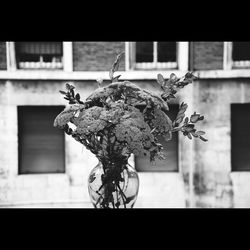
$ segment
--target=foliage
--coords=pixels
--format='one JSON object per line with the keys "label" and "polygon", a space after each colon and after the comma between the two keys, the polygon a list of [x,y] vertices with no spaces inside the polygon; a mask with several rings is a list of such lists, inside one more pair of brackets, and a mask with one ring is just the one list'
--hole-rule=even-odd
{"label": "foliage", "polygon": [[[81,101],[79,92],[75,94],[75,88],[72,84],[66,83],[66,91],[60,91],[64,98],[69,101],[70,106],[57,116],[54,122],[54,126],[65,130],[65,132],[84,145],[103,162],[108,162],[121,157],[128,158],[131,154],[140,155],[149,155],[152,162],[156,157],[163,158],[162,151],[163,147],[156,138],[160,135],[167,140],[171,140],[173,132],[181,132],[190,139],[193,137],[201,139],[203,141],[207,141],[203,136],[205,132],[196,130],[195,124],[205,118],[196,112],[189,118],[184,116],[188,106],[185,102],[181,104],[176,119],[172,121],[168,115],[169,107],[168,103],[170,99],[174,98],[178,90],[193,82],[197,78],[189,71],[184,77],[178,78],[175,74],[171,74],[167,81],[161,74],[158,74],[157,79],[162,91],[160,95],[147,91],[128,81],[118,82],[120,75],[114,77],[114,73],[118,70],[120,61],[123,53],[117,56],[109,74],[111,82],[108,86],[102,87],[102,79],[97,80],[99,87],[85,101]],[[72,129],[72,124],[76,128]]]}

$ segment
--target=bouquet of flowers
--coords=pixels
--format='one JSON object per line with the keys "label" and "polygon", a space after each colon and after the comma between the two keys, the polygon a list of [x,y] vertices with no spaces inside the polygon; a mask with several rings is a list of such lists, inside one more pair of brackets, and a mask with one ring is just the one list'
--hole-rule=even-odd
{"label": "bouquet of flowers", "polygon": [[[119,81],[120,75],[114,76],[119,67],[119,63],[123,54],[122,52],[117,57],[109,73],[111,82],[106,86],[102,86],[102,80],[97,80],[99,87],[84,101],[82,101],[79,93],[75,93],[75,87],[71,84],[66,83],[66,90],[61,92],[69,103],[69,106],[57,116],[54,122],[54,126],[64,130],[69,135],[82,144],[96,156],[102,165],[103,171],[101,178],[102,184],[99,189],[94,191],[98,194],[103,190],[101,200],[99,196],[98,203],[100,207],[109,207],[111,203],[114,207],[118,207],[122,204],[117,198],[115,202],[114,194],[119,188],[119,183],[123,181],[122,175],[123,171],[127,168],[128,160],[131,154],[149,157],[152,164],[156,158],[164,159],[165,155],[162,153],[163,145],[157,140],[161,135],[166,141],[171,140],[173,132],[180,132],[191,140],[192,137],[207,141],[203,136],[206,132],[195,129],[195,124],[200,121],[205,117],[195,112],[189,117],[185,117],[185,112],[188,106],[185,102],[181,104],[176,119],[172,120],[168,117],[169,107],[168,102],[174,97],[178,90],[193,82],[196,78],[192,72],[187,72],[185,76],[178,78],[173,72],[167,80],[159,73],[157,77],[157,81],[162,91],[158,94],[145,90],[128,81]],[[128,204],[127,197],[123,194],[121,194],[123,205]]]}

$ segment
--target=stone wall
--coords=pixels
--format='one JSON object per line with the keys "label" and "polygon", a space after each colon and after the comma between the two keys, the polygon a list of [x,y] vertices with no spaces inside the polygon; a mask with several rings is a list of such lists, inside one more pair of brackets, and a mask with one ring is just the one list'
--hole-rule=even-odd
{"label": "stone wall", "polygon": [[205,143],[195,140],[195,175],[194,175],[197,206],[202,207],[239,207],[243,206],[250,207],[250,202],[249,197],[250,177],[249,173],[243,172],[232,172],[231,165],[231,110],[230,108],[232,103],[250,103],[249,86],[249,79],[243,80],[203,80],[196,83],[194,98],[195,105],[200,113],[205,114],[205,120],[201,123],[202,130],[206,131],[209,142]]}
{"label": "stone wall", "polygon": [[[97,163],[96,158],[80,144],[68,136],[65,136],[66,166],[66,174],[36,174],[18,175],[18,168],[17,105],[65,105],[66,103],[58,91],[64,88],[64,81],[2,81],[0,84],[0,122],[1,126],[0,143],[1,148],[0,161],[0,207],[9,207],[13,206],[24,207],[32,207],[36,206],[41,207],[51,206],[70,207],[91,207],[89,200],[87,185],[87,179],[91,170]],[[140,183],[139,197],[135,207],[185,207],[185,193],[184,184],[181,171],[178,173],[139,173]],[[95,81],[79,81],[74,83],[83,100],[97,87]],[[146,87],[151,85],[151,89],[154,89],[152,82],[145,84],[140,81],[139,85]],[[134,164],[133,159],[130,164]]]}

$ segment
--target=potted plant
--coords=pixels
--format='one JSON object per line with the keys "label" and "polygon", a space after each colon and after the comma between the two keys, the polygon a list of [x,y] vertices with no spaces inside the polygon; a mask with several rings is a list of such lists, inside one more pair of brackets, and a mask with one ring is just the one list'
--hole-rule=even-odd
{"label": "potted plant", "polygon": [[102,86],[102,80],[97,80],[99,87],[84,101],[82,101],[79,93],[75,93],[75,87],[71,84],[66,83],[66,91],[60,91],[69,102],[69,106],[57,116],[54,122],[54,126],[64,130],[69,135],[82,144],[98,158],[99,163],[91,172],[88,179],[88,187],[91,201],[96,208],[132,208],[136,200],[139,187],[139,180],[138,175],[134,168],[128,164],[128,160],[131,155],[143,155],[150,158],[152,164],[156,158],[164,159],[165,157],[162,152],[163,146],[157,139],[161,136],[168,141],[172,139],[172,133],[179,132],[191,139],[192,137],[207,141],[203,136],[205,132],[196,130],[195,123],[205,118],[196,112],[189,118],[184,116],[188,106],[185,102],[180,105],[178,114],[175,120],[171,120],[168,115],[169,107],[168,102],[174,97],[178,90],[193,82],[196,78],[191,72],[187,72],[185,76],[178,78],[175,74],[171,74],[169,79],[165,80],[161,74],[158,74],[157,79],[161,89],[161,94],[156,94],[143,89],[128,81],[119,81],[120,75],[114,77],[114,73],[118,70],[120,61],[123,53],[119,53],[111,69],[109,74],[111,82],[106,86]]}

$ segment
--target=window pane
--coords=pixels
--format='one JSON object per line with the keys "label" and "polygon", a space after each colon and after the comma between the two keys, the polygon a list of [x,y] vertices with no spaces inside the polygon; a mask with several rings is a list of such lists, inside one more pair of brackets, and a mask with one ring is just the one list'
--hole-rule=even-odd
{"label": "window pane", "polygon": [[[173,137],[171,141],[166,142],[163,138],[159,138],[160,144],[161,142],[164,147],[164,148],[163,152],[166,153],[166,157],[167,156],[166,160],[156,160],[156,165],[154,166],[151,165],[149,157],[145,157],[141,156],[139,157],[135,157],[135,167],[138,172],[174,172],[178,171],[178,133],[173,133]],[[170,108],[168,115],[172,120],[176,118],[179,109],[179,105],[171,105]]]}
{"label": "window pane", "polygon": [[233,61],[239,61],[250,60],[250,42],[233,42],[233,48],[232,55]]}
{"label": "window pane", "polygon": [[250,128],[250,104],[232,104],[231,107],[231,141],[232,155],[231,153],[232,161],[232,170],[235,171],[250,171]]}
{"label": "window pane", "polygon": [[136,62],[140,63],[143,62],[153,62],[153,42],[136,42]]}
{"label": "window pane", "polygon": [[16,44],[17,52],[20,54],[24,54],[43,55],[62,55],[62,42],[17,42]]}
{"label": "window pane", "polygon": [[64,159],[65,155],[64,150],[64,133],[63,131],[53,127],[54,118],[65,108],[62,106],[18,106],[18,119],[19,161],[19,174],[44,173],[65,173],[65,164]]}
{"label": "window pane", "polygon": [[176,42],[158,42],[158,62],[176,62],[176,46]]}

